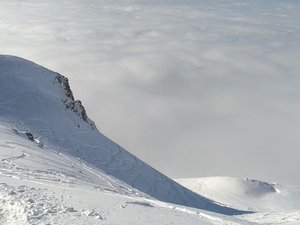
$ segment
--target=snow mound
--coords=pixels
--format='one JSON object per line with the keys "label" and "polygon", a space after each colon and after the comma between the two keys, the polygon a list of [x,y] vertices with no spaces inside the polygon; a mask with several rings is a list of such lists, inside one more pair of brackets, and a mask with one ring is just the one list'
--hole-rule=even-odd
{"label": "snow mound", "polygon": [[[85,110],[80,101],[75,100],[68,81],[66,77],[45,68],[27,60],[12,56],[0,56],[0,120],[3,126],[11,128],[17,135],[27,138],[42,149],[55,151],[61,156],[78,159],[82,166],[98,176],[113,177],[114,182],[124,183],[150,196],[163,201],[212,211],[227,214],[240,214],[244,212],[219,205],[210,200],[195,193],[185,188],[149,166],[100,133],[96,128],[95,124],[89,119]],[[26,155],[21,154],[16,157],[26,158]]]}
{"label": "snow mound", "polygon": [[221,204],[246,210],[257,211],[292,210],[300,209],[300,197],[298,193],[300,189],[291,187],[287,187],[280,185],[246,178],[220,177],[206,177],[204,178],[196,178],[178,179],[177,182],[199,194],[204,196]]}
{"label": "snow mound", "polygon": [[268,194],[272,193],[276,193],[276,188],[275,190],[274,184],[270,184],[262,181],[247,179],[248,178],[242,179],[230,177],[206,177],[208,178],[186,179],[178,179],[177,181],[190,188],[196,192],[200,192],[205,189],[205,190],[213,192],[217,192],[221,191],[224,194],[233,194],[246,196],[253,197],[261,197]]}

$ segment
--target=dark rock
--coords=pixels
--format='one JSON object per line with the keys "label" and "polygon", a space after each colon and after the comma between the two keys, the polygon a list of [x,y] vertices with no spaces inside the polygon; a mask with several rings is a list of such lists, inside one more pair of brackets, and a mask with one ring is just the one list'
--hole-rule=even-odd
{"label": "dark rock", "polygon": [[34,141],[34,137],[31,133],[27,132],[26,131],[26,136],[27,136],[29,140]]}
{"label": "dark rock", "polygon": [[88,118],[86,111],[80,100],[75,100],[71,89],[69,83],[68,78],[67,78],[60,74],[57,74],[57,76],[55,78],[62,87],[66,96],[66,98],[62,100],[64,103],[66,108],[74,112],[75,113],[92,127],[92,129],[97,130],[96,126],[93,121]]}
{"label": "dark rock", "polygon": [[75,100],[69,84],[68,78],[65,77],[59,74],[54,78],[62,85],[62,86],[64,89],[66,96],[72,100],[73,101]]}

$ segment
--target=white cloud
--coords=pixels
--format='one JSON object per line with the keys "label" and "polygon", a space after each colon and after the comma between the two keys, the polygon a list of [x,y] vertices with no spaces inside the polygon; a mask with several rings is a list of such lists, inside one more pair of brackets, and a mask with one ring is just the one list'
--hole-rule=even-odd
{"label": "white cloud", "polygon": [[226,1],[185,1],[181,0],[171,1],[101,1],[97,0],[75,1],[66,0],[60,1],[11,0],[0,2],[1,13],[0,24],[1,54],[13,54],[30,59],[69,77],[76,96],[83,100],[91,118],[95,120],[100,130],[157,168],[174,177],[219,175],[246,176],[288,183],[300,184],[300,180],[294,180],[300,158],[298,135],[300,131],[299,83],[300,33],[299,4],[295,1],[234,0]]}

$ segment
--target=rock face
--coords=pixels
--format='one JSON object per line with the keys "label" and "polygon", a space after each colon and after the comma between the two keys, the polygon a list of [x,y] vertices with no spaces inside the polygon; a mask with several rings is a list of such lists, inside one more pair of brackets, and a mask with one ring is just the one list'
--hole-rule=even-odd
{"label": "rock face", "polygon": [[80,100],[75,100],[71,89],[69,83],[68,78],[60,74],[57,74],[55,78],[55,80],[57,80],[62,87],[64,91],[66,98],[62,99],[67,109],[68,109],[74,112],[81,118],[86,122],[91,125],[91,126],[93,130],[97,130],[96,126],[94,122],[88,118],[86,111]]}
{"label": "rock face", "polygon": [[27,132],[26,131],[26,136],[27,136],[29,140],[34,141],[34,137],[31,133]]}

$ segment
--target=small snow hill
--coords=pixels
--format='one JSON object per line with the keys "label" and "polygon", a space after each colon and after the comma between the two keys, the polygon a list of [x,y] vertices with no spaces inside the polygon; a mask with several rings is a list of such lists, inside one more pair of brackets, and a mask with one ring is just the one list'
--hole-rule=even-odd
{"label": "small snow hill", "polygon": [[258,212],[266,212],[300,210],[300,188],[287,186],[259,181],[246,178],[245,179],[229,177],[207,177],[203,178],[176,179],[177,182],[199,194],[221,204],[231,207]]}
{"label": "small snow hill", "polygon": [[[83,183],[96,184],[99,190],[107,190],[114,193],[123,194],[145,196],[167,202],[229,215],[245,213],[243,211],[220,205],[180,185],[146,164],[106,137],[98,131],[95,124],[88,116],[82,103],[74,98],[67,78],[55,72],[49,70],[30,61],[18,57],[1,55],[0,60],[0,120],[1,130],[13,140],[17,136],[23,138],[37,145],[34,151],[26,144],[21,144],[19,139],[15,141],[3,141],[0,151],[2,152],[1,174],[21,179],[52,182],[58,181],[74,186],[79,180]],[[21,149],[16,146],[25,145]]]}

